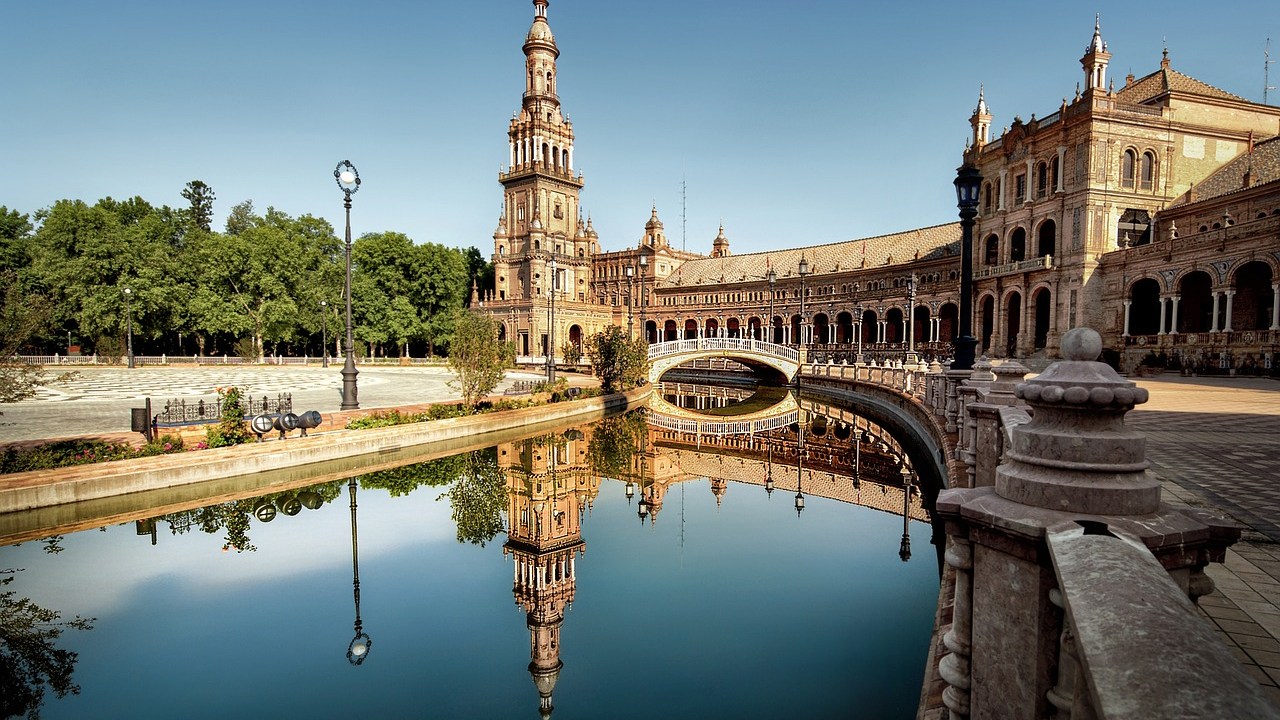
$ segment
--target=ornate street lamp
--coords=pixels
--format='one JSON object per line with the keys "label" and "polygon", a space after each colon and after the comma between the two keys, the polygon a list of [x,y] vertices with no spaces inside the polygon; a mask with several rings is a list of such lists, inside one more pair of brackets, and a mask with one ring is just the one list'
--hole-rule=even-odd
{"label": "ornate street lamp", "polygon": [[135,359],[132,342],[131,317],[131,296],[132,292],[130,288],[126,287],[123,290],[126,306],[127,349],[127,367],[131,369],[135,367]]}
{"label": "ornate street lamp", "polygon": [[855,364],[859,365],[864,364],[864,359],[862,346],[864,331],[864,323],[865,310],[863,306],[859,305],[854,309],[858,317],[856,326],[857,328],[857,353],[855,359]]}
{"label": "ornate street lamp", "polygon": [[959,318],[959,334],[955,341],[955,354],[949,369],[956,370],[971,370],[974,362],[974,351],[977,341],[972,335],[973,253],[973,232],[979,199],[979,194],[982,178],[979,169],[967,162],[959,168],[954,182],[962,227],[961,278]]}
{"label": "ornate street lamp", "polygon": [[774,332],[774,309],[775,289],[777,277],[776,272],[771,266],[765,275],[769,286],[769,312],[767,341],[771,343],[777,343],[776,336]]}
{"label": "ornate street lamp", "polygon": [[640,315],[642,330],[644,334],[646,346],[650,343],[650,337],[647,330],[647,314],[646,310],[647,300],[647,295],[645,287],[645,276],[648,263],[648,259],[646,255],[641,254],[639,258],[640,290]]}
{"label": "ornate street lamp", "polygon": [[624,269],[628,284],[627,306],[628,318],[628,340],[634,340],[633,319],[634,289],[634,278],[635,270],[634,266],[628,265]]}
{"label": "ornate street lamp", "polygon": [[555,383],[555,362],[554,358],[555,346],[555,317],[554,312],[555,306],[557,264],[553,256],[548,263],[548,269],[550,273],[550,298],[548,322],[548,341],[546,366],[547,380],[550,385]]}
{"label": "ornate street lamp", "polygon": [[800,296],[800,316],[798,344],[803,347],[806,343],[805,332],[806,319],[805,308],[805,297],[806,293],[805,280],[810,271],[809,265],[803,254],[798,267],[798,273],[801,279]]}
{"label": "ornate street lamp", "polygon": [[911,556],[909,526],[909,504],[913,488],[911,471],[904,461],[901,471],[904,486],[903,519],[903,531],[899,551],[899,557],[904,562],[908,562]]}
{"label": "ornate street lamp", "polygon": [[798,459],[797,480],[798,491],[795,497],[795,507],[798,519],[804,508],[805,500],[802,490],[803,468],[804,442],[804,431],[806,420],[802,411],[800,416],[800,420],[798,432],[798,438],[797,455]]}
{"label": "ornate street lamp", "polygon": [[349,482],[353,568],[353,591],[355,611],[354,630],[354,635],[347,649],[346,656],[350,664],[357,667],[365,660],[372,643],[368,635],[363,632],[360,614],[360,595],[358,571],[357,500],[357,478],[352,477]]}
{"label": "ornate street lamp", "polygon": [[774,489],[774,484],[772,476],[772,444],[768,448],[767,468],[765,486],[767,497],[770,498]]}
{"label": "ornate street lamp", "polygon": [[345,292],[346,330],[344,367],[341,372],[343,379],[342,396],[340,410],[359,409],[357,393],[357,371],[354,358],[354,342],[352,320],[351,277],[351,259],[352,243],[350,218],[351,196],[359,190],[361,181],[355,166],[346,159],[336,166],[334,173],[335,181],[344,194],[344,205],[346,218],[345,229]]}
{"label": "ornate street lamp", "polygon": [[908,280],[907,331],[908,344],[905,359],[906,366],[913,366],[917,365],[919,361],[914,350],[914,310],[916,302],[916,287],[917,277],[913,271]]}
{"label": "ornate street lamp", "polygon": [[321,300],[320,304],[322,312],[322,368],[328,368],[327,337],[327,301]]}

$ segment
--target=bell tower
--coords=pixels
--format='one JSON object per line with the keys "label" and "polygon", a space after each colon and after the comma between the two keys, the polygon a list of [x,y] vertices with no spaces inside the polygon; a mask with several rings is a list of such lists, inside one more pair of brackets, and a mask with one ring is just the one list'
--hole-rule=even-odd
{"label": "bell tower", "polygon": [[1100,16],[1096,14],[1094,33],[1081,62],[1085,75],[1085,95],[1094,90],[1106,91],[1106,69],[1111,56],[1107,49],[1106,43],[1102,40],[1100,30]]}
{"label": "bell tower", "polygon": [[549,263],[555,258],[555,285],[558,301],[579,302],[577,288],[590,279],[590,257],[597,249],[582,224],[579,198],[584,182],[582,175],[574,171],[574,128],[563,112],[558,93],[557,60],[560,53],[547,19],[548,0],[534,0],[535,15],[524,44],[524,90],[520,107],[513,115],[508,127],[509,165],[498,176],[504,192],[503,209],[494,237],[495,300],[545,300],[552,290]]}

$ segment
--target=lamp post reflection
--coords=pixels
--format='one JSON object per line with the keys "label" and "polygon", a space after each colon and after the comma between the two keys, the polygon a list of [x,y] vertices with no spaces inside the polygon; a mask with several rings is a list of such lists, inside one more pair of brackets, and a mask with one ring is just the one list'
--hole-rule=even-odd
{"label": "lamp post reflection", "polygon": [[800,416],[797,451],[797,481],[798,491],[795,497],[795,506],[798,518],[804,509],[805,501],[802,488],[803,472],[803,462],[805,450],[804,441],[804,431],[807,418],[802,410]]}
{"label": "lamp post reflection", "polygon": [[767,497],[771,498],[772,493],[774,490],[774,484],[772,476],[772,454],[773,446],[769,445],[767,449],[767,454],[766,477],[765,486]]}
{"label": "lamp post reflection", "polygon": [[909,529],[910,513],[910,499],[913,491],[912,474],[904,459],[901,473],[903,481],[903,532],[900,543],[899,556],[903,563],[910,560],[911,554]]}
{"label": "lamp post reflection", "polygon": [[365,660],[371,647],[371,641],[368,635],[363,632],[360,611],[360,587],[358,571],[357,495],[357,480],[354,476],[349,483],[353,574],[353,591],[355,612],[354,629],[354,635],[347,649],[346,656],[350,664],[357,667]]}

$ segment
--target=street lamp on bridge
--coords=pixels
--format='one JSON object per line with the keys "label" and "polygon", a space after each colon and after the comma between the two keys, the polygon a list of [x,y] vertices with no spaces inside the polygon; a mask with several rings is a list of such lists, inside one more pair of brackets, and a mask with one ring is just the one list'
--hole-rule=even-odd
{"label": "street lamp on bridge", "polygon": [[955,341],[955,351],[950,370],[971,370],[974,362],[974,352],[977,341],[972,335],[973,253],[973,230],[977,213],[978,198],[982,180],[980,172],[973,164],[967,162],[958,169],[955,184],[962,230],[961,277],[959,319],[959,334]]}
{"label": "street lamp on bridge", "polygon": [[907,349],[905,357],[905,363],[908,367],[912,367],[918,364],[919,360],[914,350],[914,310],[916,302],[916,290],[917,276],[913,271],[908,279],[907,328]]}
{"label": "street lamp on bridge", "polygon": [[648,259],[646,255],[641,254],[638,261],[640,278],[640,316],[642,329],[645,339],[646,345],[650,343],[650,338],[647,328],[647,318],[646,307],[647,301],[645,285],[645,276],[648,263]]}
{"label": "street lamp on bridge", "polygon": [[633,319],[634,289],[634,282],[635,268],[631,265],[627,265],[624,269],[628,285],[627,303],[628,325],[628,340],[634,340]]}
{"label": "street lamp on bridge", "polygon": [[352,319],[351,281],[352,277],[352,243],[350,218],[351,198],[360,188],[361,181],[355,166],[347,160],[342,160],[334,170],[335,181],[344,194],[345,225],[345,313],[346,333],[344,355],[342,396],[340,410],[359,409],[357,381],[358,372],[354,358],[354,343]]}
{"label": "street lamp on bridge", "polygon": [[806,295],[805,280],[806,276],[810,273],[810,267],[803,254],[798,266],[798,273],[801,281],[800,292],[800,315],[798,344],[803,347],[805,344],[805,327],[806,323],[805,304]]}
{"label": "street lamp on bridge", "polygon": [[766,274],[766,278],[769,286],[769,312],[768,325],[769,329],[766,337],[768,342],[772,343],[776,342],[776,337],[774,331],[774,309],[775,289],[777,277],[776,272],[771,266]]}

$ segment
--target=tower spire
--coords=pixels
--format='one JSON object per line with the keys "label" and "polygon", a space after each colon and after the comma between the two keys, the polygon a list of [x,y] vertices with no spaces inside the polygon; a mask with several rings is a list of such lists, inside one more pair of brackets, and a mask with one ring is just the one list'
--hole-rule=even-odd
{"label": "tower spire", "polygon": [[989,141],[989,134],[992,117],[987,106],[984,95],[985,86],[980,84],[980,90],[977,105],[970,119],[972,129],[971,146],[979,149]]}
{"label": "tower spire", "polygon": [[1095,26],[1092,38],[1081,61],[1085,76],[1085,92],[1086,96],[1092,90],[1106,90],[1106,68],[1111,55],[1107,50],[1107,45],[1102,39],[1100,29],[1100,14],[1095,14]]}

